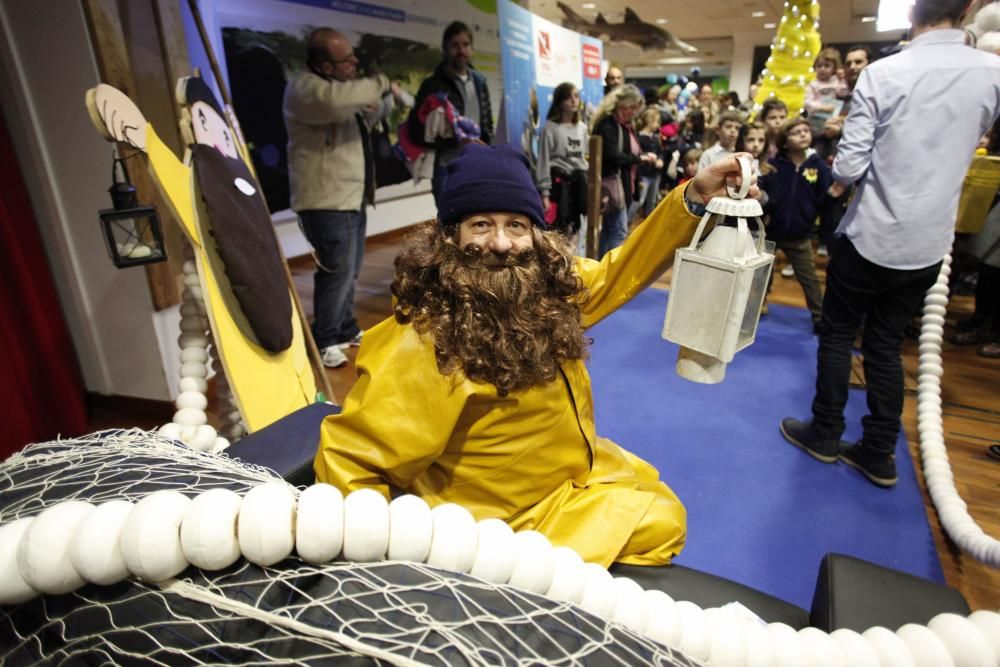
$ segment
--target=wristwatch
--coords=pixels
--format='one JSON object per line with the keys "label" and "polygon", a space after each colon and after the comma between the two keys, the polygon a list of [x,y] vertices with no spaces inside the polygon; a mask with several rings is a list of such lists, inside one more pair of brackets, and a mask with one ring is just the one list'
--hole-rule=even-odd
{"label": "wristwatch", "polygon": [[685,205],[691,214],[697,216],[703,216],[706,211],[706,204],[699,202],[695,202],[688,197],[686,189],[683,197]]}

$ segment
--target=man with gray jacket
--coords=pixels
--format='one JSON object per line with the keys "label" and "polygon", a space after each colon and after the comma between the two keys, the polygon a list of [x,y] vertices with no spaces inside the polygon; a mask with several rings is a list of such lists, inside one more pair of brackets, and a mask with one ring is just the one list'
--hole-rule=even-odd
{"label": "man with gray jacket", "polygon": [[365,242],[366,206],[373,201],[375,184],[369,137],[369,122],[390,90],[398,98],[400,89],[383,75],[359,79],[357,58],[350,42],[342,33],[322,27],[309,36],[307,46],[307,69],[295,76],[286,87],[283,105],[283,113],[289,139],[288,147],[291,207],[298,215],[301,228],[313,248],[317,267],[314,276],[314,314],[313,333],[325,367],[339,367],[348,363],[344,350],[351,345],[359,345],[362,333],[354,314],[354,286],[362,263]]}

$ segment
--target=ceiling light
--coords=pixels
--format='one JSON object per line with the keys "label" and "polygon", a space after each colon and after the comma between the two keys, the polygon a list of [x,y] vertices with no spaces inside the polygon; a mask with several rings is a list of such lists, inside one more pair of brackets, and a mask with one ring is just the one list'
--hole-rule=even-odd
{"label": "ceiling light", "polygon": [[862,16],[860,20],[862,23],[866,23],[875,22],[878,18],[874,16]]}
{"label": "ceiling light", "polygon": [[765,12],[763,11],[756,11],[752,12],[751,16],[755,18],[759,18],[765,16]]}
{"label": "ceiling light", "polygon": [[909,14],[909,10],[913,3],[913,0],[880,0],[878,10],[877,17],[876,30],[880,32],[892,30],[906,29],[910,27]]}
{"label": "ceiling light", "polygon": [[664,18],[659,18],[654,21],[658,24],[664,24],[668,23],[668,19]]}
{"label": "ceiling light", "polygon": [[774,29],[776,26],[776,24],[772,22],[768,22],[763,24],[764,29]]}
{"label": "ceiling light", "polygon": [[596,8],[596,4],[588,2],[581,5],[583,9],[592,9]]}
{"label": "ceiling light", "polygon": [[657,62],[661,64],[670,65],[680,65],[700,63],[703,62],[701,58],[688,56],[680,56],[678,57],[671,57],[660,59]]}

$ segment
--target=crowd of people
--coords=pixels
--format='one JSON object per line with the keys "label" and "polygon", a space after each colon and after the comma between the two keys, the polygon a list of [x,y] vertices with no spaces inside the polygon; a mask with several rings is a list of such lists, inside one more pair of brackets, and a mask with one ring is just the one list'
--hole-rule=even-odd
{"label": "crowd of people", "polygon": [[[894,453],[903,400],[901,349],[904,332],[951,247],[958,194],[973,151],[1000,114],[1000,58],[969,47],[958,25],[968,7],[962,0],[916,0],[909,47],[876,62],[867,46],[820,51],[802,115],[772,97],[758,107],[706,86],[680,108],[676,85],[644,93],[613,66],[608,71],[606,96],[589,117],[572,82],[555,87],[533,166],[519,147],[492,144],[492,109],[484,78],[472,65],[472,31],[457,21],[444,31],[442,63],[418,91],[405,132],[432,166],[437,218],[411,235],[396,263],[392,316],[367,332],[356,361],[359,376],[340,413],[325,420],[315,466],[318,478],[348,491],[366,486],[388,494],[404,489],[437,502],[458,501],[480,516],[499,516],[518,528],[538,529],[556,542],[573,546],[590,561],[666,564],[685,544],[686,520],[683,506],[650,465],[594,432],[592,397],[586,367],[586,328],[621,306],[670,267],[675,248],[688,244],[706,204],[740,174],[738,157],[753,161],[750,194],[763,202],[766,235],[783,254],[802,288],[818,341],[816,392],[810,419],[783,419],[779,429],[788,441],[823,463],[844,462],[881,488],[896,483]],[[290,130],[293,203],[317,256],[315,334],[328,366],[342,365],[342,347],[362,340],[349,300],[360,259],[371,178],[365,136],[372,119],[405,98],[383,77],[357,79],[356,59],[340,33],[317,31],[310,40],[310,69],[286,93],[285,111]],[[586,212],[589,137],[602,142],[599,258],[577,257],[571,250]],[[859,443],[841,443],[852,349],[861,329],[869,408]],[[995,293],[965,330],[997,331]],[[816,252],[829,255],[825,295],[816,272]],[[467,119],[462,134],[441,131],[440,117]],[[929,141],[946,123],[952,129],[949,142]]]}

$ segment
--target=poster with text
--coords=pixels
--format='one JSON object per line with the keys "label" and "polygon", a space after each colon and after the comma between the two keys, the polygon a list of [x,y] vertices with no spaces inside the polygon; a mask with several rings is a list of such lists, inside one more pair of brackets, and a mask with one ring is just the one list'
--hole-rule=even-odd
{"label": "poster with text", "polygon": [[553,90],[563,82],[573,83],[578,89],[585,108],[584,121],[589,120],[589,114],[600,102],[603,96],[603,82],[600,77],[603,46],[600,40],[579,34],[533,14],[509,0],[497,0],[499,27],[501,68],[503,73],[503,109],[501,114],[506,140],[521,146],[534,166],[537,158],[537,139],[551,105]]}

